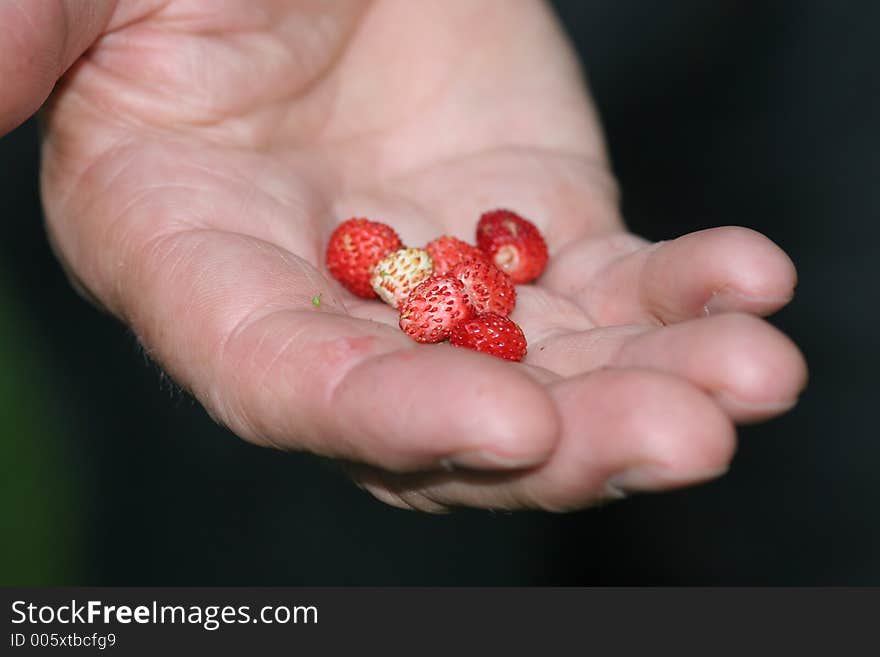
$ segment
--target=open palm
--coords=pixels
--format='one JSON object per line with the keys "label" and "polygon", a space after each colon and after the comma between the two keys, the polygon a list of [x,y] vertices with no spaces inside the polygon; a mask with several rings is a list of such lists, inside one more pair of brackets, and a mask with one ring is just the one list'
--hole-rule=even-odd
{"label": "open palm", "polygon": [[[790,341],[756,316],[774,311],[790,300],[796,278],[790,261],[775,245],[751,230],[724,227],[653,245],[623,231],[600,135],[574,59],[549,12],[538,2],[275,2],[178,0],[169,2],[121,2],[104,16],[96,43],[72,68],[55,91],[47,112],[43,180],[50,235],[72,276],[84,290],[133,328],[150,355],[197,397],[213,417],[247,440],[340,459],[360,484],[388,503],[428,510],[457,506],[572,509],[629,491],[656,490],[701,481],[725,471],[734,447],[733,422],[766,418],[790,408],[803,384],[806,368]],[[514,318],[526,332],[530,354],[518,365],[446,345],[418,346],[398,330],[396,312],[380,303],[355,299],[325,275],[322,249],[335,225],[354,215],[390,223],[408,245],[419,246],[446,232],[471,241],[481,211],[508,206],[535,222],[547,238],[552,261],[537,285],[521,286]]]}

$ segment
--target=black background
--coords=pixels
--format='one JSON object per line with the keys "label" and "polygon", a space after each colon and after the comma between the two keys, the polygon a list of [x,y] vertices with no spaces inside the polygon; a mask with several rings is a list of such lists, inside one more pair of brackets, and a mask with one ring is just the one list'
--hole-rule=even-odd
{"label": "black background", "polygon": [[811,367],[811,381],[797,409],[779,420],[741,430],[741,445],[730,474],[710,485],[562,516],[534,513],[502,514],[468,511],[437,517],[386,508],[360,492],[332,467],[307,456],[283,454],[250,446],[212,424],[201,409],[162,382],[125,328],[87,306],[71,291],[47,246],[42,227],[37,184],[37,136],[33,120],[0,141],[0,203],[5,229],[0,241],[0,271],[27,312],[23,320],[46,351],[70,442],[70,469],[77,473],[82,500],[76,512],[83,544],[70,584],[252,584],[880,584],[880,493],[876,484],[880,447],[874,416],[878,365],[877,246],[880,236],[878,95],[876,77],[880,4],[868,2],[685,0],[670,3],[559,1],[555,4],[586,65],[624,195],[624,214],[634,231],[656,240],[715,225],[739,224],[763,231],[789,252],[800,270],[798,294],[792,305],[772,319],[801,345]]}

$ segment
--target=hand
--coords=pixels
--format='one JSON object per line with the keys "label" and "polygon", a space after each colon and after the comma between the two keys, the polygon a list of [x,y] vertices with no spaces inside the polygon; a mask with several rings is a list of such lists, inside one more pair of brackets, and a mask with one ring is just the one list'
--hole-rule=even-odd
{"label": "hand", "polygon": [[[230,0],[217,8],[194,0],[162,2],[69,3],[65,21],[56,5],[33,3],[0,12],[0,25],[14,25],[19,38],[0,53],[0,62],[31,57],[44,76],[13,75],[14,100],[0,106],[0,128],[13,125],[42,101],[52,77],[76,59],[47,106],[43,178],[46,213],[53,243],[76,283],[134,330],[148,352],[219,421],[254,443],[313,452],[345,462],[356,481],[386,503],[426,510],[455,507],[575,509],[632,491],[652,491],[704,481],[725,471],[735,446],[733,423],[768,418],[790,408],[805,382],[805,365],[793,343],[756,316],[771,313],[792,298],[795,269],[782,251],[754,231],[724,227],[653,245],[625,232],[594,114],[579,81],[578,67],[550,13],[538,2],[309,2]],[[396,312],[376,301],[356,300],[323,273],[323,247],[335,224],[354,215],[391,224],[410,246],[449,232],[470,240],[480,212],[509,206],[538,224],[550,244],[551,264],[537,285],[521,286],[514,318],[528,335],[530,353],[520,366],[446,345],[418,346],[398,330]]]}

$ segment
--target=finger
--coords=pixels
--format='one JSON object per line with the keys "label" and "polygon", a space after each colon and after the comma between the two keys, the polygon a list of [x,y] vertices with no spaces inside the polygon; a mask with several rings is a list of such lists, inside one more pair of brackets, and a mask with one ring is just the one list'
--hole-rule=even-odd
{"label": "finger", "polygon": [[496,509],[538,508],[557,511],[574,510],[632,492],[664,490],[705,481],[725,473],[735,448],[735,436],[731,422],[709,397],[679,378],[656,372],[633,370],[605,370],[563,381],[550,388],[562,418],[562,437],[552,457],[545,465],[521,471],[504,473],[448,472],[396,476],[361,467],[354,472],[361,485],[385,502],[405,508],[434,511],[462,505]]}
{"label": "finger", "polygon": [[0,78],[3,82],[3,93],[0,97],[0,135],[14,128],[36,111],[48,96],[57,80],[64,72],[94,41],[110,22],[116,3],[112,1],[80,0],[53,1],[43,0],[14,0],[0,3]]}
{"label": "finger", "polygon": [[[558,258],[546,276],[546,284],[576,300],[600,324],[623,324],[651,322],[661,324],[672,323],[707,314],[735,311],[766,315],[776,311],[791,299],[796,282],[796,272],[791,260],[780,248],[760,233],[742,227],[722,227],[696,232],[671,241],[646,246],[614,258],[622,249],[612,250],[610,259],[602,242],[582,244]],[[600,261],[604,266],[597,271],[587,270],[584,277],[576,264],[584,259],[577,249],[586,249],[606,254]]]}
{"label": "finger", "polygon": [[735,448],[735,432],[728,418],[708,396],[680,378],[657,372],[633,370],[607,370],[557,383],[552,390],[562,421],[562,438],[552,460],[523,482],[524,494],[546,508],[563,509],[580,506],[605,493],[658,491],[702,482],[718,476],[727,470]]}
{"label": "finger", "polygon": [[350,317],[330,284],[304,261],[264,241],[236,234],[204,230],[179,232],[153,242],[120,275],[123,312],[151,354],[220,421],[241,436],[254,442],[370,463],[392,471],[437,467],[445,460],[473,468],[511,468],[542,462],[552,450],[559,430],[554,405],[544,389],[514,365],[449,346],[417,346],[395,327]]}
{"label": "finger", "polygon": [[757,421],[783,413],[794,405],[806,382],[806,364],[799,350],[786,336],[766,322],[747,314],[731,313],[653,329],[634,325],[594,329],[550,337],[532,350],[534,363],[569,377],[603,367],[651,368],[685,378],[714,396],[722,408],[737,422]]}

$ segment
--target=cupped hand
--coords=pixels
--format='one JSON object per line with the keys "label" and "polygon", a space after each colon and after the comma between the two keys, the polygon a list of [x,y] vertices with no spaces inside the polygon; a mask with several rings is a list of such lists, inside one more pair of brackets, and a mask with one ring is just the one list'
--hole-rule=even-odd
{"label": "cupped hand", "polygon": [[[390,504],[426,510],[455,507],[575,509],[629,492],[660,490],[710,479],[725,471],[735,447],[734,423],[765,419],[789,409],[805,382],[805,365],[795,345],[759,317],[777,310],[791,298],[796,279],[791,261],[771,241],[746,228],[717,228],[652,245],[624,231],[598,127],[573,56],[550,12],[541,2],[345,2],[122,0],[117,3],[38,4],[0,14],[0,23],[15,26],[17,53],[32,52],[46,80],[13,76],[21,103],[0,109],[0,126],[21,119],[53,76],[73,61],[46,108],[43,187],[50,237],[72,278],[83,291],[131,326],[149,354],[202,403],[211,416],[248,441],[340,459],[358,483]],[[525,362],[517,365],[447,345],[416,345],[397,328],[397,312],[379,302],[355,299],[328,277],[322,263],[324,244],[336,224],[354,215],[393,225],[407,245],[418,246],[446,232],[471,241],[479,213],[499,206],[512,208],[539,225],[550,247],[551,263],[537,284],[521,286],[514,315],[530,342]]]}

